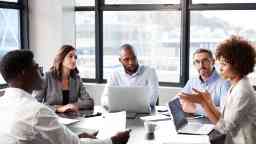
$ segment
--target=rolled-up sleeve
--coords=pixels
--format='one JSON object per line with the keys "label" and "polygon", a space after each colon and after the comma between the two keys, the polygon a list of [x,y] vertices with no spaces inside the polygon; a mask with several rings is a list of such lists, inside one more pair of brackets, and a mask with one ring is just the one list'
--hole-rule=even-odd
{"label": "rolled-up sleeve", "polygon": [[41,137],[40,138],[47,143],[52,144],[79,144],[79,139],[77,135],[72,132],[65,126],[59,123],[58,119],[55,113],[49,109],[45,107],[42,107],[38,112],[36,115],[33,128],[34,130],[35,138]]}
{"label": "rolled-up sleeve", "polygon": [[65,126],[59,123],[58,119],[55,113],[47,108],[42,107],[36,115],[33,128],[34,130],[34,137],[38,139],[39,136],[41,138],[43,143],[56,144],[112,144],[111,138],[102,140],[101,139],[79,138],[76,134],[71,131]]}

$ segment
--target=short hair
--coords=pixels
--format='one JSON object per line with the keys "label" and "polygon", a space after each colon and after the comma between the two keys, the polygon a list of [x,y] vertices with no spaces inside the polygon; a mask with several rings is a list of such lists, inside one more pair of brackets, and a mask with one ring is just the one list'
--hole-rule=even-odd
{"label": "short hair", "polygon": [[245,76],[251,72],[253,72],[254,67],[256,60],[256,54],[255,49],[251,43],[239,36],[236,36],[232,35],[232,36],[221,43],[217,46],[216,55],[216,57],[218,60],[222,58],[233,67],[233,68],[241,77]]}
{"label": "short hair", "polygon": [[130,44],[127,43],[120,46],[120,52],[125,49],[129,49],[133,51],[133,52],[136,57],[136,53],[134,47]]}
{"label": "short hair", "polygon": [[207,53],[210,58],[213,59],[213,55],[211,51],[208,49],[202,48],[197,49],[193,54],[193,58],[196,54],[203,53]]}
{"label": "short hair", "polygon": [[2,76],[6,82],[9,82],[10,80],[14,80],[18,75],[19,74],[24,70],[30,68],[33,64],[33,60],[34,56],[32,52],[28,50],[13,50],[4,55],[2,59],[1,60],[0,65],[0,69]]}
{"label": "short hair", "polygon": [[120,46],[120,50],[124,49],[128,49],[126,48],[131,49],[133,50],[133,46],[130,44],[124,44]]}
{"label": "short hair", "polygon": [[[62,78],[62,64],[66,55],[71,51],[76,50],[72,45],[63,45],[58,51],[57,55],[55,57],[52,67],[50,69],[51,72],[53,72],[53,76],[57,79],[61,80]],[[70,75],[73,76],[74,76],[78,73],[79,73],[78,69],[76,67],[75,69],[71,71]]]}

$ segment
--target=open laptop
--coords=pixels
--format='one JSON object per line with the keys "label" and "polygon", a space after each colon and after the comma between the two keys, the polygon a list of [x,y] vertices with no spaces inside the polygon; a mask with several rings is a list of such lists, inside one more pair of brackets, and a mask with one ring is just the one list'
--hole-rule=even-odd
{"label": "open laptop", "polygon": [[126,111],[130,113],[150,113],[150,109],[149,105],[150,101],[150,96],[151,90],[147,87],[137,86],[139,87],[133,87],[115,86],[109,86],[107,90],[108,106],[108,110],[109,112]]}
{"label": "open laptop", "polygon": [[212,124],[206,124],[199,121],[195,121],[191,122],[186,119],[186,117],[185,113],[182,109],[182,107],[178,98],[176,97],[168,103],[169,112],[170,112],[173,118],[173,121],[177,132],[183,134],[189,134],[202,135],[206,135],[212,131],[214,127],[214,125]]}

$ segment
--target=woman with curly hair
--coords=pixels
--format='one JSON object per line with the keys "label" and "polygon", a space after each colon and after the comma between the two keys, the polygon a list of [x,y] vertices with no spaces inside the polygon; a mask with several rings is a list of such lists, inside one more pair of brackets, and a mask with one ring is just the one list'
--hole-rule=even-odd
{"label": "woman with curly hair", "polygon": [[201,92],[195,89],[194,90],[195,94],[188,94],[184,93],[180,94],[180,98],[183,99],[198,103],[202,106],[211,122],[216,125],[215,129],[221,133],[226,135],[225,142],[227,144],[252,144],[256,142],[256,96],[247,76],[249,73],[253,72],[256,60],[256,54],[255,49],[252,44],[242,38],[238,36],[232,36],[226,40],[218,45],[216,52],[216,58],[219,63],[220,67],[220,73],[222,77],[230,81],[231,85],[227,95],[224,98],[224,106],[220,112],[218,111],[210,97],[209,92]]}

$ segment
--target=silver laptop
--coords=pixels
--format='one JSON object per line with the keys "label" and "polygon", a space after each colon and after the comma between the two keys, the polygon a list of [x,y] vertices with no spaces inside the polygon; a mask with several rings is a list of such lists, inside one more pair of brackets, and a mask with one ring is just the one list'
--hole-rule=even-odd
{"label": "silver laptop", "polygon": [[186,118],[186,116],[183,110],[182,111],[182,107],[178,98],[174,98],[176,99],[171,100],[168,104],[169,111],[171,114],[173,118],[173,121],[177,132],[183,134],[189,134],[202,135],[206,135],[208,134],[213,130],[214,126],[213,124],[206,124],[199,121],[197,121],[189,122]]}
{"label": "silver laptop", "polygon": [[150,100],[150,96],[151,90],[147,87],[132,87],[114,86],[109,86],[107,90],[108,106],[108,111],[111,112],[123,111],[124,110],[130,113],[150,113],[150,106],[149,108]]}

